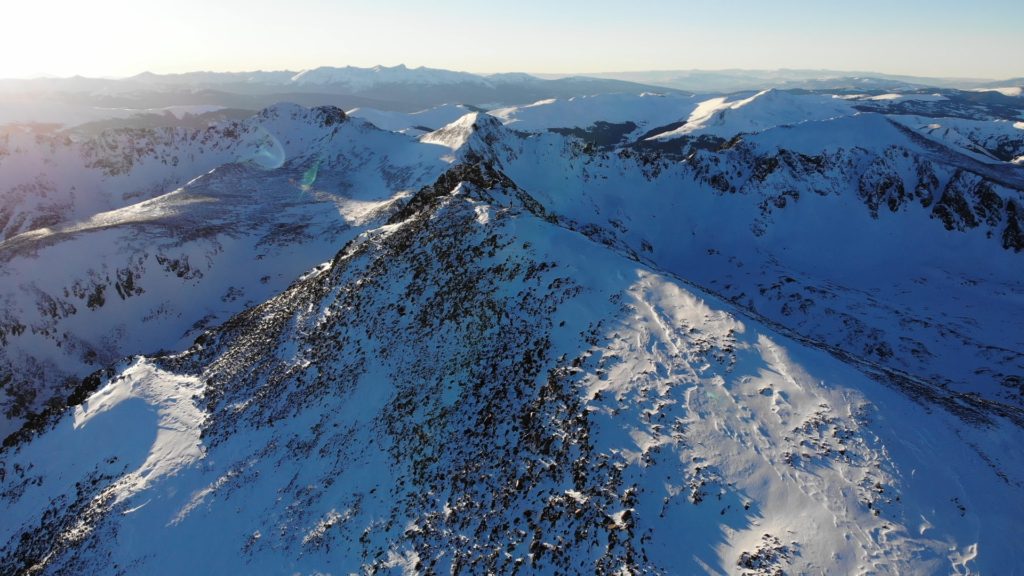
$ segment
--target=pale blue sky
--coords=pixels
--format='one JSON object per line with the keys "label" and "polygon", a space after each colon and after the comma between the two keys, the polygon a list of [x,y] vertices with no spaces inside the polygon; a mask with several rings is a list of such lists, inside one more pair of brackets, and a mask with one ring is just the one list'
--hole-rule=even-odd
{"label": "pale blue sky", "polygon": [[823,68],[917,75],[1002,78],[1024,75],[1024,0],[676,0],[523,0],[503,3],[456,0],[415,1],[411,0],[289,0],[4,0],[0,33],[0,77],[51,75],[125,76],[145,71],[300,69],[318,66],[420,65],[478,72],[522,71],[540,73],[574,73],[669,69],[776,68]]}

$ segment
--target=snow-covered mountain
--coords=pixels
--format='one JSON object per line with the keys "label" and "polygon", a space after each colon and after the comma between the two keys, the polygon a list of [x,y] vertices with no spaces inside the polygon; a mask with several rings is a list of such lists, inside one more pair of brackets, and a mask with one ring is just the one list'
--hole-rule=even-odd
{"label": "snow-covered mountain", "polygon": [[[7,405],[35,411],[5,442],[0,457],[0,563],[4,573],[241,571],[305,573],[1017,573],[1024,563],[1014,539],[1024,513],[1024,280],[1019,272],[1024,239],[1024,123],[1007,101],[952,91],[850,94],[771,90],[712,97],[644,94],[551,99],[486,114],[448,105],[414,114],[278,106],[242,123],[220,125],[166,144],[181,155],[206,133],[219,143],[198,154],[192,178],[156,168],[165,148],[143,149],[122,174],[73,178],[96,169],[68,161],[56,197],[75,181],[95,187],[55,224],[22,227],[1,244]],[[63,132],[9,147],[47,167],[49,157],[82,158],[90,143],[126,137],[115,132],[56,145]],[[135,202],[128,191],[163,178],[169,183]],[[41,208],[23,203],[24,223]]]}
{"label": "snow-covered mountain", "polygon": [[[0,234],[6,240],[20,233],[82,220],[100,212],[120,208],[170,191],[201,174],[227,163],[254,159],[266,168],[275,168],[287,158],[308,150],[308,137],[289,114],[280,119],[273,109],[250,122],[217,125],[202,129],[163,128],[155,129],[128,128],[104,131],[94,135],[75,130],[62,132],[25,126],[8,127],[0,136],[0,179],[3,183]],[[294,130],[299,139],[287,148],[268,131],[268,127],[273,131]],[[272,121],[279,123],[275,128],[267,125]]]}
{"label": "snow-covered mountain", "polygon": [[[411,149],[406,138],[348,118],[339,109],[308,109],[281,104],[245,121],[203,130],[116,130],[82,141],[52,135],[38,140],[16,140],[10,161],[0,164],[5,179],[12,184],[3,202],[13,215],[7,219],[7,239],[0,244],[0,298],[2,302],[0,368],[5,418],[18,421],[47,402],[66,395],[68,382],[129,354],[181,347],[207,325],[216,324],[280,291],[304,271],[334,255],[338,245],[385,216],[390,204],[439,174],[445,165],[427,150]],[[6,436],[11,424],[0,426]]]}
{"label": "snow-covered mountain", "polygon": [[442,85],[447,84],[471,84],[486,86],[491,85],[484,77],[465,72],[426,68],[409,68],[403,65],[393,67],[377,66],[369,69],[349,66],[343,68],[323,67],[303,71],[290,78],[290,83],[301,85],[344,85],[353,90],[365,90],[388,84]]}

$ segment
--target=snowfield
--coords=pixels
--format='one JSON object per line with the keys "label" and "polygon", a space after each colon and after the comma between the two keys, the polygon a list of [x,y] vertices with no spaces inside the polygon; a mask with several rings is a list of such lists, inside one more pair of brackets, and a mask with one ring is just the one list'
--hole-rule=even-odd
{"label": "snowfield", "polygon": [[[0,176],[23,217],[0,244],[1,375],[9,434],[0,453],[0,573],[243,573],[817,574],[1016,574],[1024,568],[1024,554],[1013,536],[1024,526],[1024,281],[1019,272],[1024,239],[1024,132],[1013,110],[954,92],[856,95],[771,90],[730,95],[608,95],[550,100],[483,113],[452,104],[412,114],[278,106],[239,124],[163,135],[125,160],[123,142],[156,139],[153,133],[108,132],[87,140],[9,135],[0,155]],[[71,198],[55,218],[26,186],[48,177],[46,198]],[[189,164],[165,169],[158,159],[187,152]],[[115,157],[125,171],[97,174]]]}

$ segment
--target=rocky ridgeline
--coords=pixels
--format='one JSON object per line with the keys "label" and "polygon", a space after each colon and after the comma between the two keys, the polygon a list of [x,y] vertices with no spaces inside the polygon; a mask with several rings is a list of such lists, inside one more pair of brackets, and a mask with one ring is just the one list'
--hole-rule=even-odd
{"label": "rocky ridgeline", "polygon": [[813,156],[784,150],[766,156],[757,148],[740,143],[716,152],[701,151],[687,159],[696,177],[722,194],[746,194],[759,198],[762,217],[751,226],[754,234],[764,234],[771,220],[771,212],[784,209],[788,203],[799,202],[802,192],[809,190],[816,194],[841,196],[853,192],[861,199],[873,217],[878,219],[880,210],[896,213],[907,210],[924,209],[948,231],[963,231],[982,228],[1005,249],[1017,252],[1024,248],[1021,231],[1024,223],[1020,208],[1021,189],[996,182],[981,174],[935,161],[898,146],[890,146],[880,153],[862,149],[840,150]]}

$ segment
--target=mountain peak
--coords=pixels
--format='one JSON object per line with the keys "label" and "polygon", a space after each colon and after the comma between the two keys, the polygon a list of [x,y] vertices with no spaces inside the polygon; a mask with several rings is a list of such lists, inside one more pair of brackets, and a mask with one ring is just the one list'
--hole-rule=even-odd
{"label": "mountain peak", "polygon": [[482,140],[487,146],[491,145],[505,134],[507,130],[499,119],[486,113],[480,112],[470,112],[442,128],[421,136],[420,140],[425,143],[436,144],[448,147],[454,150],[462,149],[475,140]]}

